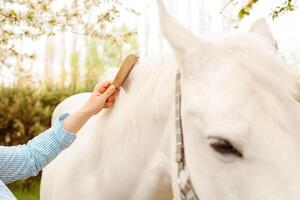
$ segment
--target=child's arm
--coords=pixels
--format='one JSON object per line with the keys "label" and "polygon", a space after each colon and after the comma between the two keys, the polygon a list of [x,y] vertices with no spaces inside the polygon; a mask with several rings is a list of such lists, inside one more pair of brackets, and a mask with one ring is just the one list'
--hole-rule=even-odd
{"label": "child's arm", "polygon": [[97,86],[96,86],[90,98],[84,106],[71,115],[67,114],[63,114],[57,119],[52,127],[31,140],[25,145],[21,145],[10,147],[0,147],[0,178],[3,182],[8,183],[13,181],[30,177],[35,175],[50,162],[63,150],[72,144],[76,137],[74,133],[78,132],[78,131],[91,116],[102,110],[102,108],[109,108],[114,102],[115,96],[113,87],[108,89],[109,85],[109,81],[102,84]]}

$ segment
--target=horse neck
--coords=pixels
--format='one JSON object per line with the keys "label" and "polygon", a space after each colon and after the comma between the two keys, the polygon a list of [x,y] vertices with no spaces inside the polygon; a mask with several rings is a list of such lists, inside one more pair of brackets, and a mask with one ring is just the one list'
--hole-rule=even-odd
{"label": "horse neck", "polygon": [[124,148],[130,148],[136,146],[142,147],[142,151],[155,148],[167,128],[166,126],[171,119],[174,108],[174,101],[176,65],[174,57],[170,55],[163,56],[148,57],[141,59],[130,76],[128,86],[130,90],[126,93],[122,90],[113,109],[100,117],[101,134],[102,139],[95,139],[98,141],[103,141],[108,145],[120,146],[124,145]]}

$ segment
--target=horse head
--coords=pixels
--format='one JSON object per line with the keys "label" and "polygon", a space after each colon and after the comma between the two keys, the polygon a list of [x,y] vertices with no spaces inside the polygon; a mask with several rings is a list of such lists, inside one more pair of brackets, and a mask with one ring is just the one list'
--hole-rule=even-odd
{"label": "horse head", "polygon": [[[184,27],[174,18],[170,16],[163,4],[162,0],[158,0],[161,27],[163,34],[168,41],[176,57],[181,74],[182,102],[182,122],[184,137],[186,164],[197,195],[202,200],[256,200],[260,199],[269,200],[277,200],[286,199],[293,200],[300,199],[300,135],[299,130],[300,120],[300,106],[293,96],[295,91],[295,81],[288,65],[277,53],[271,33],[267,24],[264,20],[258,20],[252,27],[248,33],[233,34],[205,40],[194,35]],[[178,199],[178,190],[174,173],[173,189]]]}

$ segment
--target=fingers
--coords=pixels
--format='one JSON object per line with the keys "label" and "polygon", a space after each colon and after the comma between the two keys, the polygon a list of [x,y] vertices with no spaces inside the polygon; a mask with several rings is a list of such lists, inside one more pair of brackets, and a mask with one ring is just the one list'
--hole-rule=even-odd
{"label": "fingers", "polygon": [[111,102],[115,101],[115,94],[112,95],[108,98],[106,102]]}
{"label": "fingers", "polygon": [[109,102],[115,101],[115,100],[118,95],[120,91],[120,89],[116,89],[115,92],[106,100]]}
{"label": "fingers", "polygon": [[118,89],[116,89],[114,93],[107,99],[103,107],[103,108],[107,108],[106,109],[114,106],[116,98],[116,97],[118,94],[120,90]]}
{"label": "fingers", "polygon": [[103,93],[105,92],[110,85],[110,81],[106,80],[108,81],[105,81],[101,83],[99,83],[96,85],[94,90],[102,94]]}
{"label": "fingers", "polygon": [[115,101],[116,97],[118,93],[118,90],[114,92],[115,93],[111,95],[107,100],[107,102],[111,102]]}
{"label": "fingers", "polygon": [[113,106],[115,102],[116,97],[118,94],[120,90],[121,89],[116,89],[115,86],[110,84],[110,81],[105,81],[105,82],[97,84],[95,87],[95,91],[101,94],[97,94],[97,96],[101,97],[102,101],[105,101],[103,108],[109,108]]}
{"label": "fingers", "polygon": [[105,91],[105,92],[102,93],[102,95],[106,100],[114,93],[116,89],[114,85],[110,85]]}
{"label": "fingers", "polygon": [[113,106],[114,104],[114,102],[106,102],[104,106],[104,108],[109,108]]}

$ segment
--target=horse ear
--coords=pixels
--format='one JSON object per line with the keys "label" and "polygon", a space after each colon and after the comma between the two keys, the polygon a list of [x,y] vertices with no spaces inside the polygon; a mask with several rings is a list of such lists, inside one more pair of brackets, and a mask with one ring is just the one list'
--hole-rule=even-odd
{"label": "horse ear", "polygon": [[188,30],[182,25],[173,17],[169,14],[163,2],[163,0],[157,0],[158,4],[158,6],[159,16],[161,29],[164,36],[168,41],[171,46],[175,52],[176,56],[180,59],[179,60],[183,59],[189,49],[199,43],[200,39],[195,36]]}
{"label": "horse ear", "polygon": [[273,37],[270,29],[265,19],[264,18],[260,18],[262,19],[259,19],[251,26],[250,31],[251,32],[256,34],[262,37],[270,44],[276,48],[276,42]]}

